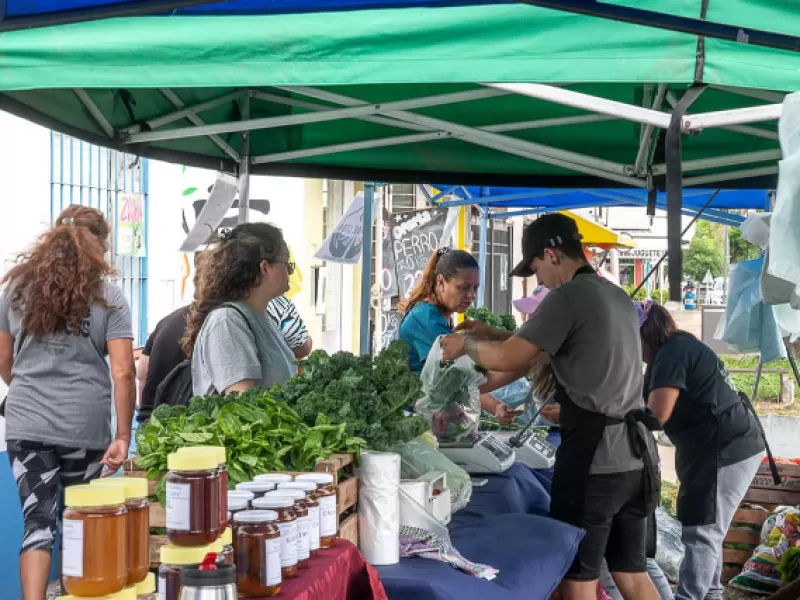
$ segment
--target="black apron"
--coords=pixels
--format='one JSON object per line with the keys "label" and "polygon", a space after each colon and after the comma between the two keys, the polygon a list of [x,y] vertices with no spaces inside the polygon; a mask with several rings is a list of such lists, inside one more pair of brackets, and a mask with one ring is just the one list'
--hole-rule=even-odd
{"label": "black apron", "polygon": [[[560,520],[571,522],[582,513],[585,496],[585,484],[588,478],[596,450],[602,439],[606,427],[625,423],[632,454],[643,461],[642,501],[648,514],[655,510],[659,499],[660,481],[657,465],[650,452],[645,432],[637,425],[642,422],[649,431],[661,430],[660,423],[648,409],[638,409],[630,412],[623,418],[615,418],[581,408],[570,399],[561,384],[556,382],[556,399],[561,407],[560,417],[561,443],[557,451],[552,488],[552,497],[558,501],[551,505],[551,516]],[[591,267],[587,266],[578,270],[574,276],[597,275]]]}

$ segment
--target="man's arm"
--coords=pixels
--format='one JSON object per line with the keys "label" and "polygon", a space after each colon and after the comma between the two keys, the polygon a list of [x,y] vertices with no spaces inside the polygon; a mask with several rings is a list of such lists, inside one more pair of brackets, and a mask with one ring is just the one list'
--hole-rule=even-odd
{"label": "man's arm", "polygon": [[494,391],[501,388],[526,375],[532,366],[530,364],[516,371],[503,372],[489,371],[486,376],[486,382],[478,388],[482,394]]}
{"label": "man's arm", "polygon": [[540,348],[534,344],[516,336],[504,342],[482,342],[465,335],[452,335],[442,339],[443,356],[444,360],[453,360],[466,354],[477,364],[490,371],[496,371],[502,373],[512,373],[516,374],[525,369],[534,361],[541,352]]}

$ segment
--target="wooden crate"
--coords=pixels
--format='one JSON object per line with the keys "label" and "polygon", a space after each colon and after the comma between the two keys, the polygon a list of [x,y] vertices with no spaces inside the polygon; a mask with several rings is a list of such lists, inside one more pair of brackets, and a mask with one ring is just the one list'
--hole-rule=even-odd
{"label": "wooden crate", "polygon": [[[735,512],[733,524],[746,524],[754,526],[753,530],[730,528],[724,540],[724,544],[745,544],[751,548],[750,550],[723,549],[723,570],[722,579],[724,584],[741,572],[744,565],[752,556],[752,550],[756,548],[760,539],[760,530],[764,522],[778,505],[800,506],[800,466],[793,464],[779,464],[778,468],[782,481],[780,485],[775,485],[768,463],[762,463],[744,497],[742,506]],[[758,510],[746,507],[750,505],[758,505],[768,510]]]}
{"label": "wooden crate", "polygon": [[[335,454],[317,464],[315,471],[332,473],[337,490],[337,506],[339,517],[339,537],[347,540],[358,546],[358,480],[355,473],[355,465],[354,454]],[[166,528],[166,511],[157,501],[150,502],[150,528]],[[167,543],[167,536],[151,535],[150,542],[150,558],[152,566],[158,566],[160,558],[160,548]],[[126,475],[133,477],[146,477],[146,473],[140,470],[135,457],[126,461],[125,466]],[[149,495],[154,497],[157,481],[149,480]]]}

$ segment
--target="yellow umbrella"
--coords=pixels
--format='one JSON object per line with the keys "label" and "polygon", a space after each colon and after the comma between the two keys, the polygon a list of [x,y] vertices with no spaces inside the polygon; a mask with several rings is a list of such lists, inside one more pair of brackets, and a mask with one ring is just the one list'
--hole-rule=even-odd
{"label": "yellow umbrella", "polygon": [[560,213],[570,217],[576,221],[579,233],[582,235],[582,242],[585,246],[596,247],[604,249],[617,248],[634,248],[636,244],[635,240],[624,234],[620,234],[602,225],[579,216],[569,211],[559,211]]}

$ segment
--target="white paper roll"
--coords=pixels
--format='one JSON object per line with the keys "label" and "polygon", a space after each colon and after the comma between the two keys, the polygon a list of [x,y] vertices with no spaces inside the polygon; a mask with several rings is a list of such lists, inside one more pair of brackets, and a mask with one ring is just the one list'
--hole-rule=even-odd
{"label": "white paper roll", "polygon": [[399,542],[400,508],[399,498],[401,458],[397,453],[364,452],[361,456],[359,490],[359,534],[360,550],[369,563],[375,565],[391,565],[399,562]]}

